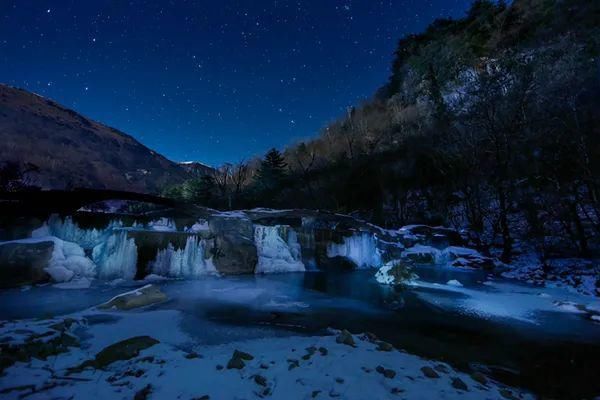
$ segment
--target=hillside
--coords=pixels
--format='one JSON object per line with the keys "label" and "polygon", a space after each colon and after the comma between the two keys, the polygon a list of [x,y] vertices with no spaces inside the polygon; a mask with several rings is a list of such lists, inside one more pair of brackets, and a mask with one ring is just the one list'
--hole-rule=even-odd
{"label": "hillside", "polygon": [[243,171],[244,185],[231,173],[228,186],[199,181],[194,190],[204,195],[197,199],[220,199],[222,207],[296,207],[325,209],[356,215],[388,227],[416,224],[450,225],[468,231],[477,247],[501,254],[506,262],[525,251],[520,244],[523,238],[545,258],[557,254],[583,255],[600,254],[600,143],[598,55],[600,46],[599,3],[585,0],[516,0],[512,2],[477,0],[463,19],[435,21],[422,33],[400,38],[388,82],[370,99],[324,127],[318,137],[292,145],[280,152],[272,150],[263,158],[232,169]]}
{"label": "hillside", "polygon": [[91,120],[50,100],[26,91],[0,84],[0,163],[12,162],[21,165],[29,164],[36,172],[28,174],[29,183],[45,189],[59,189],[80,187],[87,188],[121,190],[150,193],[158,193],[165,185],[184,181],[189,175],[183,168],[141,144],[132,137],[117,130]]}

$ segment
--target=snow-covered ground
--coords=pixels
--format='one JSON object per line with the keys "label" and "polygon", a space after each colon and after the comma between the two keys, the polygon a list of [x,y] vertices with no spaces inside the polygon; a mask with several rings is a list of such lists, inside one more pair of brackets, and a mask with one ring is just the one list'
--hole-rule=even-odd
{"label": "snow-covered ground", "polygon": [[[338,343],[336,333],[326,336],[293,336],[282,338],[256,339],[217,345],[198,345],[178,328],[181,317],[180,312],[152,310],[115,315],[91,310],[71,316],[76,320],[65,332],[80,341],[81,346],[43,360],[33,359],[17,363],[6,370],[0,381],[0,393],[7,399],[29,398],[34,399],[62,398],[87,399],[92,392],[95,399],[129,399],[134,398],[171,399],[242,399],[267,397],[275,399],[341,398],[346,399],[393,399],[398,398],[423,399],[441,398],[490,399],[514,396],[524,399],[533,397],[513,388],[509,388],[478,374],[470,375],[456,370],[446,363],[421,358],[383,345],[374,336],[354,335],[351,343]],[[134,355],[115,355],[100,368],[92,366],[77,371],[72,369],[90,360],[107,347],[123,340],[147,335],[158,341]],[[62,323],[65,318],[42,322],[30,320],[4,324],[1,329],[2,335],[12,335],[14,343],[23,343],[28,335],[52,332],[55,338],[61,328],[50,328]],[[230,362],[236,349],[247,354],[236,368]],[[148,397],[140,397],[144,391]]]}

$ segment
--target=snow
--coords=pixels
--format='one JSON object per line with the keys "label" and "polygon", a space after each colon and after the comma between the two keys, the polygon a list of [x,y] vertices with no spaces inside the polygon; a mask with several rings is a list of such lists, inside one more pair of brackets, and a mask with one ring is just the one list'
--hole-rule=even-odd
{"label": "snow", "polygon": [[186,231],[192,233],[206,232],[210,230],[209,226],[208,221],[207,221],[203,219],[199,219],[196,223],[192,225],[192,227],[187,229]]}
{"label": "snow", "polygon": [[377,247],[377,240],[374,234],[367,232],[360,232],[349,237],[345,237],[342,244],[333,243],[329,243],[327,249],[327,256],[331,258],[334,257],[343,257],[353,262],[359,268],[381,267],[382,263],[380,251]]}
{"label": "snow", "polygon": [[257,248],[258,262],[255,269],[255,273],[270,273],[293,272],[301,272],[306,270],[301,258],[301,251],[296,232],[290,227],[286,225],[265,226],[261,225],[254,225],[254,242]]}
{"label": "snow", "polygon": [[434,263],[438,263],[444,260],[439,250],[433,247],[419,244],[409,248],[402,252],[402,258],[414,256],[423,257],[431,257]]}
{"label": "snow", "polygon": [[154,231],[165,232],[173,232],[177,231],[176,225],[174,221],[172,219],[168,219],[168,218],[163,217],[159,219],[152,221],[148,224],[147,228]]}
{"label": "snow", "polygon": [[47,266],[44,269],[50,276],[54,282],[66,282],[75,277],[82,277],[93,278],[96,274],[96,267],[93,261],[85,256],[85,252],[78,244],[64,241],[56,237],[50,236],[40,236],[31,238],[4,242],[0,242],[0,245],[12,243],[32,244],[46,242],[53,242],[53,249],[52,254]]}
{"label": "snow", "polygon": [[451,286],[462,287],[463,287],[463,284],[457,280],[453,279],[454,280],[449,280],[446,284]]}
{"label": "snow", "polygon": [[[600,301],[590,301],[589,297],[569,292],[559,288],[555,289],[544,289],[547,295],[541,296],[538,288],[504,282],[489,282],[486,286],[486,291],[478,288],[460,286],[450,283],[444,284],[434,283],[418,280],[407,283],[415,289],[418,297],[439,307],[450,310],[456,310],[462,313],[485,319],[496,318],[507,318],[535,324],[539,323],[537,317],[540,312],[551,312],[584,314],[592,311],[591,307],[599,305]],[[446,297],[439,295],[446,293]]]}
{"label": "snow", "polygon": [[395,279],[393,275],[389,274],[390,270],[394,267],[393,263],[387,263],[381,267],[374,276],[378,283],[390,285],[395,283]]}
{"label": "snow", "polygon": [[149,271],[153,274],[160,276],[176,278],[197,278],[203,275],[217,273],[216,269],[212,262],[212,258],[206,258],[206,241],[195,236],[188,236],[184,249],[175,249],[171,242],[166,249],[158,250],[154,261],[149,264]]}
{"label": "snow", "polygon": [[133,238],[128,238],[127,231],[117,231],[109,237],[105,242],[101,243],[93,248],[92,257],[98,268],[98,277],[102,279],[108,280],[120,278],[127,279],[132,279],[136,276],[137,256],[137,247]]}
{"label": "snow", "polygon": [[53,285],[53,287],[61,289],[75,289],[77,290],[82,289],[86,289],[90,288],[92,281],[89,279],[85,277],[80,277],[82,278],[77,278],[70,281],[56,284]]}
{"label": "snow", "polygon": [[[4,399],[18,399],[26,396],[32,399],[62,398],[87,399],[93,393],[94,400],[134,398],[137,391],[151,384],[151,399],[188,399],[205,397],[224,400],[263,397],[268,389],[268,397],[275,399],[309,399],[315,396],[349,399],[379,399],[396,398],[395,390],[401,390],[402,398],[419,399],[439,399],[460,397],[466,400],[502,398],[499,391],[509,389],[516,397],[526,400],[534,397],[518,389],[508,388],[492,380],[484,387],[462,372],[445,363],[426,359],[397,350],[386,352],[376,351],[377,343],[369,341],[364,335],[354,335],[355,347],[337,343],[335,335],[302,337],[264,338],[238,341],[217,345],[206,345],[190,342],[191,338],[179,330],[182,315],[174,311],[155,310],[129,314],[125,317],[103,323],[86,324],[84,319],[94,313],[77,316],[78,323],[68,330],[71,335],[82,329],[80,337],[84,341],[82,346],[44,360],[34,359],[27,363],[19,362],[6,369],[0,387]],[[105,347],[127,338],[149,334],[161,342],[146,349],[131,360],[114,362],[102,370],[88,369],[69,373],[68,369],[92,358]],[[27,335],[19,332],[44,333],[53,324],[62,322],[56,319],[43,321],[21,321],[0,326],[0,332],[4,338],[10,336],[13,343],[26,341]],[[226,366],[235,349],[252,354],[253,359],[245,361],[242,369],[216,368]],[[433,368],[441,364],[447,372],[434,379],[425,377],[421,369],[425,367]],[[452,380],[457,378],[464,382],[469,389],[465,391],[452,388]],[[394,372],[394,377],[386,378],[377,370],[378,365]],[[265,386],[257,384],[256,375],[263,377]],[[192,350],[201,357],[186,357]],[[130,373],[138,370],[143,372],[138,376]],[[31,384],[38,392],[30,394]],[[155,329],[166,325],[171,329]]]}

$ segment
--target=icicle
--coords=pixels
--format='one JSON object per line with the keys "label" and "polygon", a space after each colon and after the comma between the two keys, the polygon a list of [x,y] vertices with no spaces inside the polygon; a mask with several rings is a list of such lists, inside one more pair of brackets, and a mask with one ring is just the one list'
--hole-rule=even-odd
{"label": "icicle", "polygon": [[329,258],[338,256],[346,258],[353,262],[358,268],[380,267],[382,263],[380,253],[377,247],[376,239],[373,234],[366,232],[362,232],[345,238],[343,244],[330,243],[327,248],[327,255]]}
{"label": "icicle", "polygon": [[254,229],[254,237],[258,255],[258,263],[255,270],[256,273],[289,272],[305,271],[305,267],[301,259],[301,249],[296,232],[288,226],[279,225],[273,226],[268,226],[256,225]]}
{"label": "icicle", "polygon": [[217,273],[211,259],[206,259],[205,255],[206,241],[200,239],[196,236],[191,236],[187,238],[185,247],[182,249],[175,249],[170,242],[166,249],[158,250],[155,260],[149,264],[149,273],[164,276],[176,278],[196,278],[203,275]]}

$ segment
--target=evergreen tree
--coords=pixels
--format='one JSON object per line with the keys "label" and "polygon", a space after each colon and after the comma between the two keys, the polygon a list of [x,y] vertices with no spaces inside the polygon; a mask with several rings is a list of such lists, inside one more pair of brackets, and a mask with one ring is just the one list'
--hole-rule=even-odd
{"label": "evergreen tree", "polygon": [[280,186],[287,176],[287,164],[282,154],[277,149],[273,148],[268,151],[261,163],[260,167],[257,174],[257,182],[260,189],[268,192],[275,189]]}

